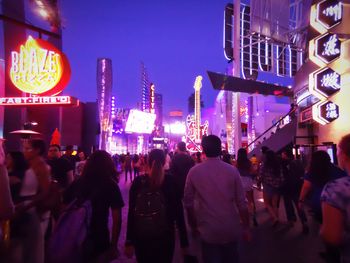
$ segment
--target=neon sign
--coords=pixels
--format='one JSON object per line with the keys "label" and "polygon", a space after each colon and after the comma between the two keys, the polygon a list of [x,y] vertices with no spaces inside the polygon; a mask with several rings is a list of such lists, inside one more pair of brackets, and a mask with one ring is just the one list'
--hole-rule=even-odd
{"label": "neon sign", "polygon": [[195,114],[193,115],[188,115],[186,121],[187,127],[186,146],[188,151],[192,152],[196,152],[201,151],[201,145],[200,147],[201,140],[203,136],[207,135],[209,124],[207,120],[202,126],[201,121],[201,116],[200,95],[200,91],[202,87],[202,81],[203,77],[199,75],[199,76],[196,77],[194,86],[195,92]]}
{"label": "neon sign", "polygon": [[311,94],[322,100],[334,94],[340,90],[341,86],[341,75],[336,72],[330,68],[327,68],[327,67],[310,74],[309,85],[309,90]]}
{"label": "neon sign", "polygon": [[151,84],[150,89],[150,113],[153,113],[154,115],[155,111],[155,88],[154,84]]}
{"label": "neon sign", "polygon": [[18,50],[11,52],[10,65],[10,78],[12,82],[17,88],[23,92],[36,95],[55,95],[60,93],[69,81],[70,73],[69,63],[64,54],[48,42],[40,39],[33,39],[30,35],[25,44],[20,46]]}
{"label": "neon sign", "polygon": [[339,106],[328,100],[329,98],[340,90],[342,86],[342,75],[335,71],[332,63],[341,57],[342,44],[337,34],[329,33],[328,30],[340,23],[341,23],[343,14],[341,2],[333,0],[324,0],[317,4],[312,6],[310,18],[310,23],[321,35],[310,41],[309,48],[309,56],[311,61],[312,61],[322,68],[314,72],[309,75],[309,92],[321,100],[312,106],[312,116],[315,121],[323,125],[327,124],[335,120],[339,117]]}
{"label": "neon sign", "polygon": [[327,0],[320,2],[317,6],[317,21],[321,24],[327,29],[329,29],[333,27],[341,22],[343,13],[342,8],[342,3],[339,1],[328,1]]}
{"label": "neon sign", "polygon": [[[258,77],[258,71],[270,72],[275,64],[276,74],[279,76],[288,76],[293,77],[296,73],[299,65],[303,64],[302,55],[302,50],[297,49],[295,45],[282,43],[272,44],[271,38],[261,34],[251,31],[251,26],[250,22],[251,10],[249,6],[244,5],[241,10],[240,21],[240,33],[241,37],[240,48],[241,74],[244,79],[256,80]],[[228,53],[232,45],[232,34],[226,32],[233,29],[226,23],[227,17],[231,13],[227,12],[225,14],[225,33],[224,37],[225,53],[226,58],[231,61],[230,56],[226,55],[233,53]],[[298,57],[301,58],[298,64]],[[276,46],[275,51],[273,46]]]}
{"label": "neon sign", "polygon": [[335,120],[339,117],[339,106],[334,103],[330,101],[319,101],[321,102],[315,104],[312,108],[313,115],[313,119],[319,123],[323,125],[327,124]]}
{"label": "neon sign", "polygon": [[35,97],[4,97],[0,98],[0,106],[15,106],[46,105],[78,105],[79,101],[69,96],[37,96]]}

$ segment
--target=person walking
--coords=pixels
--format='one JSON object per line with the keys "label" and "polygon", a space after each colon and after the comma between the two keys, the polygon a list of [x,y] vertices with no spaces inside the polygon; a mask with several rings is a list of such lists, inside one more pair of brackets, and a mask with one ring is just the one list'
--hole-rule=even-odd
{"label": "person walking", "polygon": [[202,258],[205,263],[231,263],[238,262],[238,253],[237,244],[240,237],[240,232],[243,225],[243,235],[246,240],[250,240],[249,217],[245,194],[238,170],[233,166],[223,162],[220,158],[221,152],[221,141],[216,135],[209,135],[202,139],[202,145],[206,160],[202,163],[195,166],[189,171],[186,182],[183,201],[187,214],[189,224],[191,229],[192,235],[199,236],[201,242]]}
{"label": "person walking", "polygon": [[186,179],[189,171],[195,164],[195,163],[188,153],[187,151],[185,142],[178,142],[177,147],[176,154],[174,155],[170,168],[171,175],[172,174],[181,194],[181,200],[183,196]]}
{"label": "person walking", "polygon": [[8,173],[5,164],[5,154],[3,148],[3,139],[0,139],[0,221],[9,219],[13,214],[14,212],[14,206],[13,201],[11,195],[9,182]]}
{"label": "person walking", "polygon": [[282,184],[283,186],[283,178],[281,162],[275,153],[271,150],[267,150],[263,163],[260,170],[260,180],[262,180],[263,190],[263,196],[265,205],[271,217],[274,227],[279,223],[279,206],[278,208]]}
{"label": "person walking", "polygon": [[134,174],[134,178],[137,178],[135,177],[140,175],[140,160],[139,155],[135,154],[133,157],[132,162],[132,166]]}
{"label": "person walking", "polygon": [[172,175],[165,172],[164,166],[165,164],[165,155],[163,151],[159,149],[153,149],[148,156],[148,172],[146,175],[137,177],[132,184],[129,193],[129,209],[127,227],[127,239],[125,245],[125,253],[130,259],[135,252],[137,262],[142,263],[171,263],[173,258],[175,243],[175,222],[179,231],[181,248],[185,249],[188,245],[187,235],[186,230],[183,211],[183,207],[181,202],[180,193],[174,185],[174,179]]}
{"label": "person walking", "polygon": [[[116,181],[116,168],[110,155],[106,151],[98,150],[93,153],[86,162],[82,176],[75,181],[66,191],[64,197],[64,203],[67,205],[76,199],[82,202],[87,200],[91,201],[92,212],[91,221],[89,228],[89,232],[90,250],[85,253],[85,259],[81,262],[107,262],[118,257],[119,253],[117,248],[121,226],[121,210],[124,205],[123,199],[120,190]],[[112,225],[111,234],[108,228],[108,222],[110,209],[112,217]]]}
{"label": "person walking", "polygon": [[124,162],[125,179],[125,184],[127,181],[127,176],[129,172],[130,174],[130,181],[131,183],[133,179],[132,178],[132,161],[129,151],[125,157]]}
{"label": "person walking", "polygon": [[[309,197],[310,204],[313,214],[314,219],[319,223],[322,224],[323,220],[322,212],[321,199],[322,190],[328,182],[347,176],[346,172],[345,172],[333,164],[332,165],[330,157],[326,151],[319,150],[313,153],[311,159],[306,175],[305,173],[302,189],[299,198],[299,202],[298,204],[300,209],[304,209],[304,204]],[[328,262],[339,262],[340,258],[339,250],[335,247],[325,242],[325,251],[319,253],[321,257],[325,259]]]}
{"label": "person walking", "polygon": [[66,158],[61,157],[61,150],[59,145],[55,144],[49,146],[48,154],[47,158],[47,162],[51,168],[51,172],[52,178],[53,179],[57,181],[61,189],[64,190],[73,182],[74,178],[73,171],[73,167],[69,160]]}
{"label": "person walking", "polygon": [[308,234],[309,230],[307,223],[307,218],[303,208],[302,210],[298,205],[298,202],[301,189],[303,182],[302,180],[305,172],[302,163],[298,160],[294,160],[294,157],[291,151],[287,150],[282,152],[282,165],[284,177],[285,178],[283,187],[282,188],[282,193],[287,219],[290,226],[293,226],[297,219],[294,208],[295,205],[299,218],[302,224],[302,231],[304,234]]}
{"label": "person walking", "polygon": [[350,133],[341,139],[338,145],[337,155],[340,167],[347,173],[347,176],[328,182],[325,186],[321,195],[322,207],[323,221],[320,233],[324,241],[330,245],[340,248],[340,252],[341,262],[350,262],[350,183]]}
{"label": "person walking", "polygon": [[246,197],[248,201],[248,206],[250,210],[250,212],[252,216],[254,226],[258,225],[256,217],[256,208],[255,204],[253,186],[254,174],[254,170],[253,166],[251,162],[248,158],[246,149],[241,147],[238,151],[237,156],[236,166],[241,176],[241,178],[244,190],[246,194]]}
{"label": "person walking", "polygon": [[29,169],[25,172],[20,193],[21,199],[24,201],[16,206],[16,213],[18,217],[24,217],[24,219],[21,231],[22,235],[18,240],[19,249],[22,251],[20,262],[33,263],[44,263],[44,253],[45,235],[50,216],[50,213],[43,208],[50,193],[50,169],[44,160],[44,156],[46,151],[45,142],[39,139],[33,139],[24,143],[24,155],[29,164]]}

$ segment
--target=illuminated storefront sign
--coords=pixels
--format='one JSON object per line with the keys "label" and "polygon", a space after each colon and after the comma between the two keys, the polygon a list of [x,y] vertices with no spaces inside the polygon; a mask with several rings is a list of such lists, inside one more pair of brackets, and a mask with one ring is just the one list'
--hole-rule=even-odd
{"label": "illuminated storefront sign", "polygon": [[130,133],[151,134],[154,128],[155,118],[156,120],[156,115],[151,113],[143,112],[138,110],[132,109],[134,110],[130,110],[130,113],[126,124],[125,131],[125,132]]}
{"label": "illuminated storefront sign", "polygon": [[34,40],[30,35],[25,44],[20,46],[18,50],[11,52],[10,67],[10,78],[13,84],[20,90],[26,93],[38,95],[55,95],[60,93],[64,88],[68,82],[70,75],[70,69],[68,61],[63,53],[53,46],[53,45],[46,41],[39,39]]}
{"label": "illuminated storefront sign", "polygon": [[340,90],[341,86],[341,75],[336,72],[330,68],[325,68],[317,71],[311,74],[310,75],[309,86],[309,90],[313,95],[322,100],[331,96]]}
{"label": "illuminated storefront sign", "polygon": [[316,50],[315,55],[319,58],[325,63],[329,63],[336,59],[340,57],[341,53],[340,50],[340,46],[341,42],[336,34],[326,34],[321,36],[315,40]]}
{"label": "illuminated storefront sign", "polygon": [[62,92],[70,78],[70,67],[66,56],[52,44],[41,39],[35,39],[29,36],[26,42],[19,46],[17,50],[13,50],[9,59],[9,65],[8,69],[10,79],[14,86],[22,92],[27,94],[25,97],[0,97],[0,105],[5,106],[22,106],[45,105],[78,105],[79,101],[69,96],[54,96]]}
{"label": "illuminated storefront sign", "polygon": [[36,97],[4,97],[0,98],[0,106],[20,106],[39,105],[78,105],[79,101],[69,96],[38,96]]}
{"label": "illuminated storefront sign", "polygon": [[343,5],[341,1],[335,0],[325,0],[311,7],[310,22],[311,26],[317,30],[321,34],[323,34],[343,21]]}
{"label": "illuminated storefront sign", "polygon": [[313,114],[313,119],[319,123],[323,125],[327,124],[335,120],[339,117],[339,106],[334,103],[330,101],[321,101],[313,106],[312,108]]}
{"label": "illuminated storefront sign", "polygon": [[155,111],[155,88],[154,84],[151,84],[150,89],[150,113],[153,113],[154,115]]}
{"label": "illuminated storefront sign", "polygon": [[341,1],[329,0],[331,1],[325,0],[317,4],[312,6],[310,18],[310,23],[321,35],[310,41],[309,48],[309,58],[321,68],[309,75],[309,92],[321,100],[312,106],[312,116],[314,120],[323,125],[327,124],[335,120],[339,117],[339,106],[329,100],[331,96],[332,96],[340,90],[342,86],[342,75],[335,71],[335,63],[339,63],[339,58],[343,57],[342,50],[344,51],[343,44],[340,40],[338,34],[330,33],[329,30],[342,22],[343,14],[343,7]]}
{"label": "illuminated storefront sign", "polygon": [[329,29],[340,23],[342,20],[342,3],[339,1],[328,1],[327,0],[320,2],[317,6],[317,21],[321,24],[327,29]]}

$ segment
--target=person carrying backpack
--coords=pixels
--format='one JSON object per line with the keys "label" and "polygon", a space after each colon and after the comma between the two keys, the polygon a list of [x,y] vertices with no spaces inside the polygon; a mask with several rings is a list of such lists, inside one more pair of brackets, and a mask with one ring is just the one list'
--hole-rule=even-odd
{"label": "person carrying backpack", "polygon": [[178,228],[181,246],[184,250],[188,247],[188,243],[184,217],[183,208],[179,191],[175,185],[174,179],[172,175],[165,173],[164,167],[165,163],[165,156],[163,150],[155,149],[150,152],[148,159],[148,164],[150,173],[143,176],[136,177],[130,188],[129,197],[129,208],[127,228],[127,238],[125,246],[125,253],[127,257],[131,258],[135,252],[137,261],[140,263],[146,262],[159,263],[171,263],[173,258],[175,243],[175,222]]}
{"label": "person carrying backpack", "polygon": [[[124,205],[123,199],[119,188],[115,180],[117,172],[111,156],[105,151],[98,151],[93,153],[87,161],[81,177],[72,183],[72,184],[66,191],[64,195],[64,202],[67,206],[58,221],[49,243],[48,252],[49,263],[58,262],[72,263],[107,262],[118,257],[118,250],[117,246],[121,227],[121,209]],[[113,223],[111,234],[108,228],[108,221],[110,209],[111,209]]]}

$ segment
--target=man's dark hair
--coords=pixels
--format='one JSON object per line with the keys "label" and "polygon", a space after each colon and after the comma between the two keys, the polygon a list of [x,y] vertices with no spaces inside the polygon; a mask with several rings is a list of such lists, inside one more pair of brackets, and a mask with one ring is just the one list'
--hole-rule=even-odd
{"label": "man's dark hair", "polygon": [[44,156],[46,151],[46,145],[44,141],[45,140],[39,139],[31,139],[29,142],[32,148],[39,151],[39,155],[42,156]]}
{"label": "man's dark hair", "polygon": [[49,147],[49,148],[54,147],[58,149],[60,151],[61,151],[61,147],[57,144],[51,144]]}
{"label": "man's dark hair", "polygon": [[186,150],[186,146],[185,142],[182,142],[182,141],[178,143],[177,146],[177,147],[180,151],[185,152]]}
{"label": "man's dark hair", "polygon": [[262,146],[261,149],[262,154],[264,154],[270,149],[266,146]]}
{"label": "man's dark hair", "polygon": [[67,150],[65,151],[73,151],[73,145],[67,145],[65,149]]}
{"label": "man's dark hair", "polygon": [[203,150],[207,157],[217,157],[221,155],[221,142],[220,138],[214,135],[211,135],[203,137],[201,144],[203,148]]}

